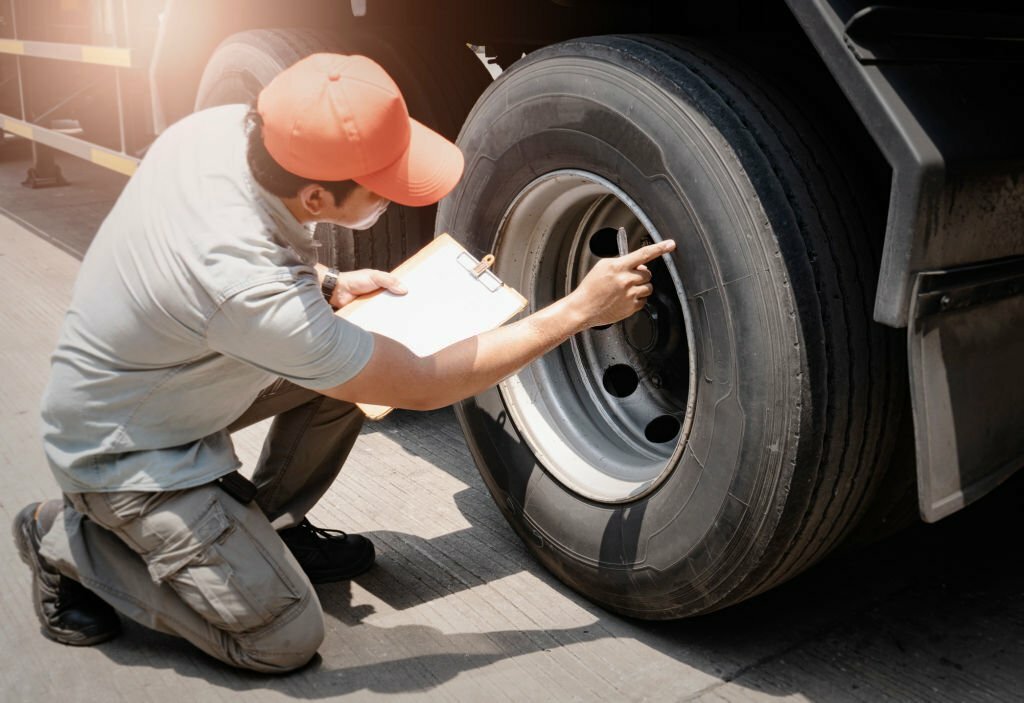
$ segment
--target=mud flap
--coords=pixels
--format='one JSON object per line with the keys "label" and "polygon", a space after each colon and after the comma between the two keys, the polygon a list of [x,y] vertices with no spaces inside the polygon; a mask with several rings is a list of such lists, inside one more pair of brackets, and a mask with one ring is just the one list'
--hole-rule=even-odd
{"label": "mud flap", "polygon": [[984,495],[1024,465],[1024,413],[1019,405],[1024,394],[1024,256],[964,267],[917,273],[908,332],[908,346],[918,463],[918,488],[921,517],[928,522],[937,521]]}

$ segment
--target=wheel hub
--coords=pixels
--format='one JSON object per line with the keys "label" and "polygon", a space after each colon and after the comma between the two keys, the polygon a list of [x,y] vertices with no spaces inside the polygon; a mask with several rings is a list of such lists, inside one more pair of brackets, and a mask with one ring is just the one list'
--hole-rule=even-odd
{"label": "wheel hub", "polygon": [[[694,399],[691,326],[681,282],[673,263],[664,257],[649,263],[654,291],[641,310],[620,323],[588,329],[499,385],[501,395],[524,440],[548,471],[571,490],[598,502],[618,503],[636,499],[654,489],[670,472],[684,448]],[[618,255],[617,228],[625,227],[630,251],[662,238],[635,202],[623,190],[597,175],[579,171],[558,171],[538,178],[524,189],[503,217],[497,247],[498,274],[530,299],[532,309],[539,309],[572,291],[600,259]]]}
{"label": "wheel hub", "polygon": [[643,353],[652,351],[658,345],[658,313],[654,306],[649,304],[623,322],[625,336],[627,341],[634,350]]}

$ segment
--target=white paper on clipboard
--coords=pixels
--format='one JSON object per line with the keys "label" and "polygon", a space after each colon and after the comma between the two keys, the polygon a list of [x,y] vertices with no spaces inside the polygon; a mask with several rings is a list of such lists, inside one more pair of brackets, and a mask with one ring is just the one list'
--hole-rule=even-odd
{"label": "white paper on clipboard", "polygon": [[[338,310],[338,315],[369,331],[378,333],[396,340],[421,357],[428,356],[454,343],[500,326],[526,307],[528,301],[512,288],[505,286],[501,280],[448,234],[442,234],[393,271],[409,292],[401,297],[382,290],[359,298]],[[380,419],[392,409],[385,406],[358,404],[369,419]]]}

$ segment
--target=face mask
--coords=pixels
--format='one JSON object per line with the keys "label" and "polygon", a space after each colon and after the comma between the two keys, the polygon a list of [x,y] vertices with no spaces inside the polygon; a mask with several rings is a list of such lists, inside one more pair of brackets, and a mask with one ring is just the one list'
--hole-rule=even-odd
{"label": "face mask", "polygon": [[349,229],[369,229],[374,226],[384,213],[384,208],[362,219],[362,221],[347,225]]}
{"label": "face mask", "polygon": [[376,223],[386,210],[386,208],[381,208],[381,209],[369,215],[359,222],[345,225],[352,230],[365,230],[370,228]]}

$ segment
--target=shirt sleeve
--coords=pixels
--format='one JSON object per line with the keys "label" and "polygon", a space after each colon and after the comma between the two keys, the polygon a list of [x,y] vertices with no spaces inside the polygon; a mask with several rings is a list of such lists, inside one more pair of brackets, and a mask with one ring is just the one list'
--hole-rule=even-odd
{"label": "shirt sleeve", "polygon": [[207,341],[212,350],[282,377],[298,385],[315,390],[323,390],[343,383],[357,375],[370,359],[373,351],[373,336],[358,326],[333,314],[331,307],[324,301],[314,276],[299,276],[256,284],[240,291],[225,300],[210,320],[207,329]]}

